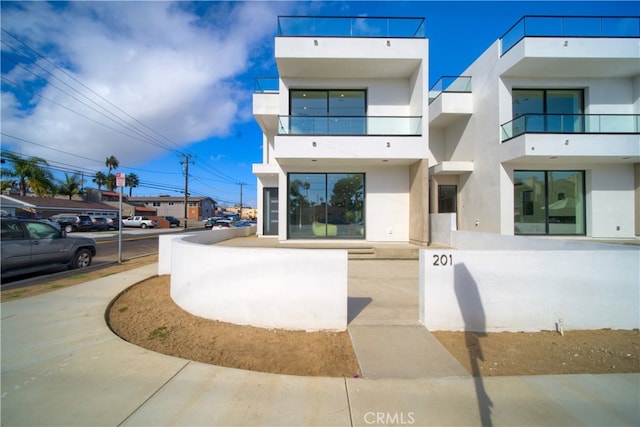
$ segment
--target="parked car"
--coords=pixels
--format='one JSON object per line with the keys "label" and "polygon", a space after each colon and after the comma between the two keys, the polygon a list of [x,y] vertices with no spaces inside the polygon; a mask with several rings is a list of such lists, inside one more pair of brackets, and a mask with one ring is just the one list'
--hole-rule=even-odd
{"label": "parked car", "polygon": [[65,230],[65,232],[70,233],[73,229],[73,224],[76,222],[77,216],[76,214],[57,214],[50,217],[49,220],[58,224],[61,228]]}
{"label": "parked car", "polygon": [[215,230],[225,228],[229,228],[233,227],[233,221],[224,219],[226,220],[219,220],[212,224],[212,231]]}
{"label": "parked car", "polygon": [[67,237],[66,232],[51,225],[44,221],[13,218],[0,218],[0,231],[1,273],[4,277],[46,270],[58,266],[66,266],[70,268],[83,268],[89,266],[96,253],[96,245],[94,239],[82,237]]}
{"label": "parked car", "polygon": [[106,219],[109,227],[108,229],[111,230],[119,230],[120,228],[120,221],[116,218],[107,217]]}
{"label": "parked car", "polygon": [[78,215],[75,221],[72,226],[74,231],[91,231],[94,226],[93,218],[88,215]]}
{"label": "parked car", "polygon": [[235,222],[233,225],[237,227],[248,227],[254,224],[250,221],[246,220],[242,220]]}
{"label": "parked car", "polygon": [[169,222],[170,226],[171,227],[175,225],[176,226],[180,226],[180,220],[172,216],[165,216],[164,218]]}
{"label": "parked car", "polygon": [[106,217],[94,217],[93,220],[93,225],[92,230],[95,231],[106,231],[110,229],[109,224]]}
{"label": "parked car", "polygon": [[152,220],[145,216],[132,216],[122,220],[122,225],[126,227],[138,227],[144,229],[148,228],[148,227],[152,228],[158,225],[156,220]]}
{"label": "parked car", "polygon": [[224,218],[220,217],[211,217],[206,220],[205,219],[204,227],[207,228],[211,228],[218,220],[222,220]]}

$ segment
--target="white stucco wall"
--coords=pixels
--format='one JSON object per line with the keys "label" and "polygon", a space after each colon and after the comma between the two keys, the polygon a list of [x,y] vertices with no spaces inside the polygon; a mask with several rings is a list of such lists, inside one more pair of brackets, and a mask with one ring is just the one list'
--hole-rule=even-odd
{"label": "white stucco wall", "polygon": [[345,330],[347,323],[347,250],[317,250],[227,247],[211,244],[250,232],[250,227],[234,229],[195,233],[191,235],[161,236],[158,274],[171,274],[171,298],[182,308],[199,317],[242,325],[297,330]]}
{"label": "white stucco wall", "polygon": [[258,248],[236,248],[217,246],[204,246],[176,240],[173,247],[173,258],[171,280],[171,297],[180,307],[197,316],[241,325],[296,330],[345,330],[347,323],[347,252],[343,250],[313,250]]}
{"label": "white stucco wall", "polygon": [[634,214],[635,210],[640,208],[635,204],[634,191],[635,187],[633,165],[629,164],[616,164],[612,165],[604,165],[591,168],[587,175],[589,196],[588,205],[591,215],[588,219],[591,225],[590,234],[593,237],[624,238],[631,238],[635,237]]}
{"label": "white stucco wall", "polygon": [[634,329],[640,327],[640,288],[639,251],[454,251],[420,250],[419,318],[428,330],[462,330],[484,332],[554,330],[561,318],[565,330],[594,329]]}

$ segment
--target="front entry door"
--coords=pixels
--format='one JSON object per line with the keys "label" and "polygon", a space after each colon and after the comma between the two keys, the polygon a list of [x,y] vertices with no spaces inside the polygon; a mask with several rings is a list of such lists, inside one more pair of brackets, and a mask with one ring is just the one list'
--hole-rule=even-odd
{"label": "front entry door", "polygon": [[263,235],[278,235],[278,217],[279,213],[278,202],[278,188],[264,188],[263,207],[264,216],[263,219]]}

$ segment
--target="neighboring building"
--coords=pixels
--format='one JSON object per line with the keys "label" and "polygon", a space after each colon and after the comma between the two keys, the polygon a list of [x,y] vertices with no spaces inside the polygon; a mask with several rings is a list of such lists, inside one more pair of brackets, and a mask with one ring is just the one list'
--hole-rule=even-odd
{"label": "neighboring building", "polygon": [[48,218],[56,214],[68,213],[72,214],[111,217],[114,218],[118,216],[118,209],[106,204],[98,202],[81,201],[55,198],[48,198],[12,195],[0,195],[0,208],[7,214],[12,216],[28,218]]}
{"label": "neighboring building", "polygon": [[431,90],[429,112],[429,145],[435,161],[430,162],[432,213],[456,212],[458,229],[512,235],[571,235],[605,238],[629,238],[640,234],[640,48],[639,17],[524,17],[491,46],[459,77],[445,77]]}
{"label": "neighboring building", "polygon": [[252,165],[258,184],[258,236],[277,236],[279,240],[296,239],[349,239],[373,241],[426,243],[428,238],[428,44],[424,34],[424,18],[306,17],[279,17],[279,33],[275,40],[275,57],[279,74],[270,87],[268,79],[258,79],[259,88],[254,95],[254,115],[263,132],[263,163]]}
{"label": "neighboring building", "polygon": [[[184,218],[185,214],[184,203],[184,197],[158,196],[155,197],[135,197],[127,198],[127,203],[134,207],[137,213],[151,215],[150,213],[142,213],[144,209],[149,210],[153,210],[157,216],[173,216],[179,219]],[[215,215],[216,209],[216,202],[212,199],[208,197],[189,197],[187,201],[188,203],[188,219],[200,221]]]}

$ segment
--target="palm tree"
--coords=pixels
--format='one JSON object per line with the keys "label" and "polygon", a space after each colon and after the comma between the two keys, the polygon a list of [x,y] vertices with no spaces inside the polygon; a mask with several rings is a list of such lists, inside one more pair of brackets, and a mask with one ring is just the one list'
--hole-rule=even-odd
{"label": "palm tree", "polygon": [[115,156],[112,155],[106,158],[105,165],[108,169],[108,173],[106,177],[106,186],[109,191],[113,191],[116,186],[116,181],[115,176],[111,172],[119,167],[119,162]]}
{"label": "palm tree", "polygon": [[111,174],[112,170],[117,169],[119,166],[119,162],[115,156],[111,155],[112,156],[107,157],[105,163],[105,165],[108,169],[108,173]]}
{"label": "palm tree", "polygon": [[107,179],[106,175],[103,172],[99,171],[97,172],[96,172],[92,180],[92,182],[96,183],[98,186],[98,191],[100,191],[102,186],[106,185]]}
{"label": "palm tree", "polygon": [[139,178],[135,173],[131,173],[125,176],[125,183],[129,188],[129,197],[133,196],[132,195],[132,189],[136,187],[140,184]]}
{"label": "palm tree", "polygon": [[47,169],[40,165],[48,166],[47,161],[39,157],[30,157],[25,159],[20,156],[13,153],[3,153],[3,156],[13,164],[13,169],[9,170],[5,169],[2,173],[17,179],[18,186],[20,191],[20,195],[25,196],[29,188],[38,196],[42,196],[48,194],[53,194],[55,190],[53,174]]}
{"label": "palm tree", "polygon": [[113,191],[116,187],[116,177],[114,174],[110,173],[106,176],[106,178],[105,185],[109,191]]}
{"label": "palm tree", "polygon": [[70,176],[65,172],[65,179],[59,181],[58,192],[61,194],[69,196],[69,200],[72,200],[72,196],[80,193],[80,189],[82,182],[78,174],[74,174]]}

